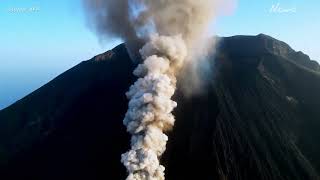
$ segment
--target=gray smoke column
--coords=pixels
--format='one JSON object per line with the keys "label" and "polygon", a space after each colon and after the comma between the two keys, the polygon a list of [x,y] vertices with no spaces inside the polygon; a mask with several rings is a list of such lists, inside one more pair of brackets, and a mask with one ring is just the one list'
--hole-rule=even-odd
{"label": "gray smoke column", "polygon": [[171,112],[178,104],[171,100],[176,88],[176,70],[181,67],[187,54],[187,50],[184,42],[180,36],[163,36],[153,35],[150,40],[140,51],[143,58],[144,62],[135,69],[134,74],[140,78],[130,89],[126,96],[130,99],[128,111],[125,116],[124,123],[127,127],[128,132],[132,135],[131,144],[131,150],[122,155],[122,162],[126,167],[129,173],[128,180],[160,180],[164,179],[164,167],[160,165],[159,158],[165,150],[168,138],[164,133],[165,130],[171,129],[174,124],[175,119]]}
{"label": "gray smoke column", "polygon": [[[210,24],[216,15],[224,0],[86,0],[85,4],[89,13],[89,20],[93,23],[96,30],[102,37],[115,37],[123,39],[126,42],[133,42],[137,39],[142,39],[144,43],[143,47],[139,51],[143,61],[135,70],[134,73],[139,78],[126,94],[129,100],[129,107],[124,120],[124,124],[131,135],[131,149],[126,153],[122,155],[121,161],[125,166],[129,174],[127,180],[165,180],[164,173],[165,169],[160,163],[159,159],[166,149],[166,145],[168,138],[165,132],[173,128],[175,120],[172,112],[178,104],[171,99],[175,92],[178,72],[187,64],[191,64],[196,63],[194,50],[199,50],[199,45],[207,33]],[[133,52],[132,47],[140,47],[134,44],[130,44],[129,48]]]}

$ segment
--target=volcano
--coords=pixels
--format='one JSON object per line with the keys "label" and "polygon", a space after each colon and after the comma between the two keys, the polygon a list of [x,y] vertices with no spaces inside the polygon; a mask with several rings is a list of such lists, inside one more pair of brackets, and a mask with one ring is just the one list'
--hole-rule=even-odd
{"label": "volcano", "polygon": [[[166,151],[160,162],[166,167],[166,179],[171,180],[189,179],[196,180],[218,179],[225,180],[318,180],[320,171],[320,109],[320,65],[303,53],[294,51],[289,45],[266,35],[261,34],[256,36],[237,36],[221,38],[217,53],[209,60],[214,72],[209,76],[202,93],[186,97],[179,87],[173,99],[179,103],[174,112],[176,123],[173,131],[169,133],[169,140]],[[128,104],[125,93],[137,79],[132,73],[137,65],[130,59],[124,43],[111,50],[99,55],[72,68],[24,98],[0,112],[0,169],[1,179],[46,180],[68,179],[115,180],[126,179],[126,170],[120,162],[121,154],[130,148],[130,137],[122,123]]]}

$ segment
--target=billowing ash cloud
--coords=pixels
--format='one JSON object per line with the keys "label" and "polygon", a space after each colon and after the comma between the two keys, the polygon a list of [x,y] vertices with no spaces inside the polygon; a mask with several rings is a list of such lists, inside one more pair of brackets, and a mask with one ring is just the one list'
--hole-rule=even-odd
{"label": "billowing ash cloud", "polygon": [[150,40],[140,51],[141,54],[144,59],[144,63],[139,65],[133,73],[140,78],[130,89],[126,96],[130,99],[128,111],[125,116],[124,123],[127,127],[128,132],[132,135],[131,144],[131,150],[122,155],[122,161],[129,173],[128,180],[160,180],[164,179],[164,167],[160,165],[158,158],[162,155],[165,150],[168,138],[163,131],[171,129],[174,124],[175,119],[171,112],[178,104],[170,99],[175,91],[175,71],[181,67],[187,54],[186,47],[181,36],[163,36],[153,35]]}
{"label": "billowing ash cloud", "polygon": [[129,49],[134,53],[136,47],[141,48],[136,43],[138,38],[144,42],[143,47],[139,51],[143,61],[135,70],[134,73],[139,78],[126,94],[129,100],[129,107],[124,120],[124,124],[131,135],[131,148],[127,153],[123,154],[121,160],[127,169],[129,174],[127,180],[165,180],[164,172],[165,168],[161,165],[159,159],[166,149],[166,145],[168,138],[164,132],[172,129],[175,119],[172,112],[178,104],[171,99],[176,89],[177,76],[185,64],[196,64],[197,61],[193,61],[195,55],[199,55],[194,50],[199,51],[199,47],[210,24],[214,18],[218,9],[224,0],[85,0],[86,7],[89,12],[89,22],[93,22],[94,26],[101,37],[115,37],[123,39],[129,45]]}

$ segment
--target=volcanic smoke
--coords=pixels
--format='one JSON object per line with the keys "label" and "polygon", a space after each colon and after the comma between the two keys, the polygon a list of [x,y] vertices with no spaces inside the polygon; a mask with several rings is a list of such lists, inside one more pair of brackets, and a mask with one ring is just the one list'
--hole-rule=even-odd
{"label": "volcanic smoke", "polygon": [[139,51],[143,61],[133,72],[139,79],[130,88],[126,95],[129,100],[129,107],[123,122],[126,127],[128,132],[132,135],[131,142],[131,149],[121,157],[121,161],[127,169],[128,173],[127,180],[165,180],[165,173],[164,175],[165,168],[160,163],[160,158],[166,148],[168,137],[165,132],[173,128],[175,120],[172,112],[178,104],[171,99],[176,90],[177,76],[187,61],[194,61],[193,52],[194,46],[200,46],[199,44],[208,30],[209,26],[216,14],[217,9],[221,4],[222,0],[108,0],[84,0],[89,13],[90,22],[95,22],[95,27],[98,33],[103,36],[121,38],[127,43],[127,47],[129,51],[134,52],[137,45],[131,43],[138,39],[143,40],[144,45]]}

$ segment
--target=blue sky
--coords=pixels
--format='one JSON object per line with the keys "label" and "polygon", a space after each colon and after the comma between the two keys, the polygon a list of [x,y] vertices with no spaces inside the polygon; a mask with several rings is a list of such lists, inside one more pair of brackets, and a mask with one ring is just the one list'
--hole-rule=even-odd
{"label": "blue sky", "polygon": [[[95,35],[87,26],[81,0],[58,0],[54,1],[36,0],[1,0],[0,5],[0,106],[0,110],[31,92],[47,82],[59,74],[77,64],[83,60],[86,60],[99,53],[106,51],[120,42],[107,41],[100,43]],[[236,7],[235,11],[227,16],[220,17],[212,27],[212,34],[217,34],[221,36],[228,36],[240,34],[253,35],[264,33],[289,43],[294,49],[302,51],[310,55],[312,59],[320,60],[320,54],[318,42],[320,39],[319,31],[320,33],[320,0],[310,0],[306,1],[298,0],[239,0]],[[279,3],[280,8],[287,9],[295,8],[297,12],[285,13],[269,13],[270,7]],[[13,12],[17,8],[25,9],[21,12]]]}

